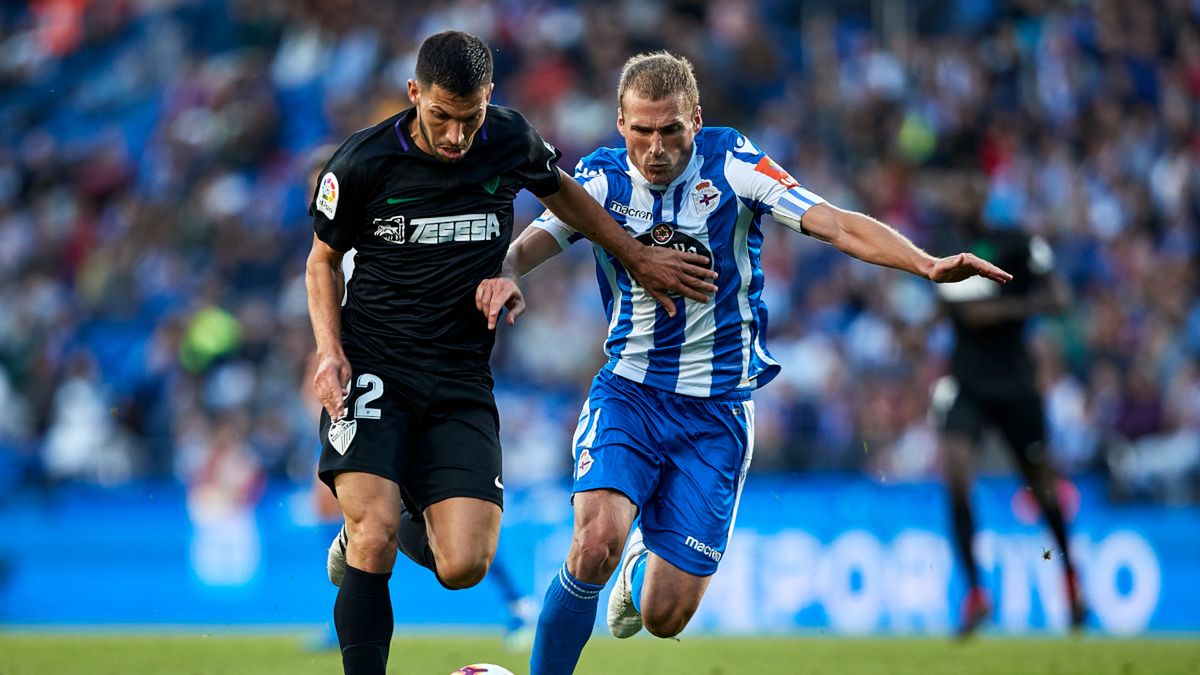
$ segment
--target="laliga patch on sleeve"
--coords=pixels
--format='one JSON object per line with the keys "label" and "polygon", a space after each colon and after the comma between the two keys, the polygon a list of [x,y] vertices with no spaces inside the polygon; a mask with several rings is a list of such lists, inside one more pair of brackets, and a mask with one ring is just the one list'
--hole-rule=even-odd
{"label": "laliga patch on sleeve", "polygon": [[316,209],[327,216],[330,220],[334,219],[335,215],[340,191],[338,181],[335,175],[331,172],[328,172],[322,177],[318,194],[316,200]]}
{"label": "laliga patch on sleeve", "polygon": [[799,187],[799,183],[781,167],[768,157],[764,156],[760,160],[755,167],[755,171],[767,176],[787,189],[791,189]]}

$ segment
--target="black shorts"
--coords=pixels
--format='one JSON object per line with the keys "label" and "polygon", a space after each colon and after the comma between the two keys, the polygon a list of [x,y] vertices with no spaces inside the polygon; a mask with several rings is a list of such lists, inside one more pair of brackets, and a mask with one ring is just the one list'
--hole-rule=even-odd
{"label": "black shorts", "polygon": [[[1043,404],[1039,393],[1032,388],[995,394],[988,394],[959,388],[956,382],[952,382],[953,393],[943,397],[940,403],[941,426],[945,432],[962,434],[970,439],[978,447],[984,431],[989,426],[998,430],[1013,453],[1037,462],[1044,458],[1045,424]],[[939,397],[935,391],[935,400]]]}
{"label": "black shorts", "polygon": [[492,390],[493,383],[490,372],[444,374],[439,372],[413,370],[387,375],[356,362],[344,419],[333,425],[327,412],[322,412],[321,429],[322,450],[318,468],[319,478],[333,490],[335,475],[352,470],[378,475],[398,483],[407,506],[420,512],[433,503],[452,497],[473,497],[502,505],[502,458],[499,437],[499,418]]}

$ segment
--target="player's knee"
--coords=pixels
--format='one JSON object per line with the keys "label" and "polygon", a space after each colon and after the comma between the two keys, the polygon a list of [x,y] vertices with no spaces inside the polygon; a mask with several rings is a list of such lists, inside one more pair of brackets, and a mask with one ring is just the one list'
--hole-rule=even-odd
{"label": "player's knee", "polygon": [[459,590],[473,587],[485,578],[490,567],[491,557],[483,552],[465,552],[467,553],[451,554],[437,560],[437,575],[443,585],[452,590]]}
{"label": "player's knee", "polygon": [[578,579],[592,583],[604,583],[612,573],[621,559],[622,543],[618,537],[585,531],[578,534],[573,542],[569,556],[570,568]]}
{"label": "player's knee", "polygon": [[383,523],[361,522],[348,525],[349,548],[358,556],[374,562],[393,559],[396,551],[395,528],[389,528]]}
{"label": "player's knee", "polygon": [[660,638],[671,638],[677,636],[687,625],[693,613],[683,608],[673,607],[662,610],[646,607],[642,615],[643,624],[649,633]]}

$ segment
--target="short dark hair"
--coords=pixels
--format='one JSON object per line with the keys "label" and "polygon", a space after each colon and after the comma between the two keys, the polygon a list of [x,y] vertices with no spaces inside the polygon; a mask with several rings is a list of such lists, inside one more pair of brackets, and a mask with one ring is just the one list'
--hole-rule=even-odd
{"label": "short dark hair", "polygon": [[436,85],[457,96],[465,96],[475,93],[482,87],[492,82],[493,74],[493,62],[490,49],[484,41],[474,35],[459,31],[445,31],[430,36],[424,40],[419,49],[415,73],[417,82],[424,87]]}

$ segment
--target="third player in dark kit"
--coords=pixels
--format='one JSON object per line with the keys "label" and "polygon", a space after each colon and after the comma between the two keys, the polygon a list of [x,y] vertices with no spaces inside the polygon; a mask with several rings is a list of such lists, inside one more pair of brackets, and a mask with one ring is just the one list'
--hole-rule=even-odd
{"label": "third player in dark kit", "polygon": [[[475,292],[481,281],[499,275],[512,232],[513,198],[527,188],[558,216],[623,260],[648,292],[673,313],[672,292],[704,302],[715,287],[704,257],[637,244],[574,182],[557,168],[558,153],[517,112],[490,104],[492,68],[490,51],[477,37],[453,31],[430,36],[421,46],[408,93],[414,107],[349,137],[324,168],[311,205],[315,234],[307,272],[310,311],[319,358],[313,386],[324,407],[319,475],[336,493],[347,523],[329,551],[329,576],[340,588],[334,614],[346,674],[385,673],[393,618],[387,584],[398,548],[452,589],[469,587],[483,579],[496,552],[503,486],[497,415],[488,364],[495,328],[476,306]],[[510,321],[525,308],[518,289],[506,299]],[[343,253],[356,250],[351,279],[342,278]]]}
{"label": "third player in dark kit", "polygon": [[1016,229],[987,229],[980,220],[983,192],[982,179],[969,172],[949,179],[947,194],[959,195],[955,216],[967,247],[978,256],[1014,272],[1014,280],[1007,285],[982,284],[973,279],[937,287],[954,325],[956,344],[951,363],[951,375],[940,379],[934,391],[933,404],[942,426],[943,463],[950,500],[955,546],[970,586],[961,608],[959,634],[971,635],[990,614],[991,603],[980,579],[972,548],[975,526],[970,501],[973,467],[973,449],[979,445],[986,427],[998,430],[1043,513],[1054,536],[1063,565],[1071,626],[1080,628],[1086,613],[1068,542],[1066,524],[1055,491],[1055,475],[1048,456],[1042,398],[1035,382],[1036,366],[1024,342],[1027,319],[1037,314],[1062,312],[1066,307],[1069,293],[1064,283],[1053,274],[1054,258],[1051,249],[1041,237],[1031,237]]}

